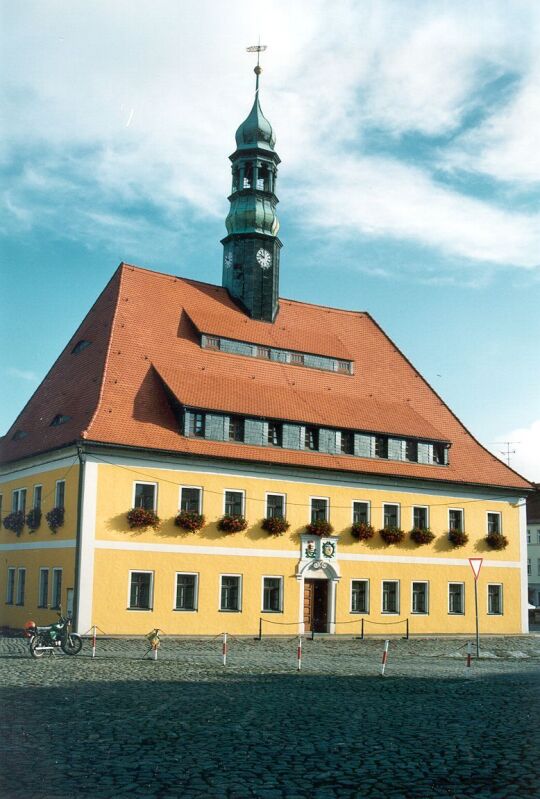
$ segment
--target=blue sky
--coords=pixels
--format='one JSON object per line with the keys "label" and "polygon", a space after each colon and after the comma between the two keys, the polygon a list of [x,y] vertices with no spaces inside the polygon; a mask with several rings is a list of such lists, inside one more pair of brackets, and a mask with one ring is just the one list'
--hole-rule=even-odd
{"label": "blue sky", "polygon": [[530,479],[540,481],[540,147],[540,5],[536,2],[383,2],[275,2],[215,2],[46,0],[17,4],[0,1],[4,26],[2,108],[4,127],[0,155],[3,188],[1,221],[2,355],[0,434],[6,431],[121,260],[219,284],[230,178],[228,156],[234,149],[234,131],[250,110],[253,92],[253,61],[244,48],[260,39],[268,48],[263,61],[261,103],[275,130],[281,163],[278,182],[283,296],[370,312],[480,441],[499,454],[504,441],[512,441],[512,465]]}

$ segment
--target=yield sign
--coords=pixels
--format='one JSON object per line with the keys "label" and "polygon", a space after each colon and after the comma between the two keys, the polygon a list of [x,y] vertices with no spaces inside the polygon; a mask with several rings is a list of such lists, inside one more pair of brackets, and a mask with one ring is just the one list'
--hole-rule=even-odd
{"label": "yield sign", "polygon": [[478,578],[483,561],[483,558],[469,558],[469,561],[474,574],[475,582]]}

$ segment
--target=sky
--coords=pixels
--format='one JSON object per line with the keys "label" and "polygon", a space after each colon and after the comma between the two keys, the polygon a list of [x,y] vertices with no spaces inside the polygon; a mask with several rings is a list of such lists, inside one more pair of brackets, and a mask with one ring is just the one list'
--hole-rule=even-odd
{"label": "sky", "polygon": [[222,245],[235,130],[251,109],[254,87],[254,58],[245,48],[260,41],[268,47],[262,57],[261,105],[276,134],[280,166],[277,189],[281,227],[281,293],[284,297],[369,312],[481,443],[498,455],[509,448],[512,468],[540,483],[540,13],[538,0],[447,2],[440,0],[266,0],[261,5],[251,0],[27,0],[23,3],[0,0],[3,35],[1,62],[0,225],[1,290],[0,435],[6,432],[121,261],[212,283],[221,282]]}

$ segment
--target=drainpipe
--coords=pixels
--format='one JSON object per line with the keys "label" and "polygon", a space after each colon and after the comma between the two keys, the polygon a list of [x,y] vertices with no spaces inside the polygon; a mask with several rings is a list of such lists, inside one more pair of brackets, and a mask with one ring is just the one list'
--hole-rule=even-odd
{"label": "drainpipe", "polygon": [[80,589],[79,582],[81,570],[81,557],[82,549],[81,545],[82,533],[82,524],[83,520],[82,516],[84,493],[85,461],[84,456],[84,451],[82,445],[77,445],[77,452],[79,463],[78,495],[77,502],[77,524],[76,537],[75,560],[74,594],[73,617],[73,627],[74,631],[79,632],[79,599]]}

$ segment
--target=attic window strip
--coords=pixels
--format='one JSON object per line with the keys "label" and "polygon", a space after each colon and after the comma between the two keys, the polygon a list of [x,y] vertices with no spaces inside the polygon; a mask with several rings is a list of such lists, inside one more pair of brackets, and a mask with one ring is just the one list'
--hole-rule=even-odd
{"label": "attic window strip", "polygon": [[91,341],[82,339],[78,341],[71,351],[71,354],[77,355],[89,346],[90,346],[92,342]]}
{"label": "attic window strip", "polygon": [[63,424],[67,422],[71,419],[71,417],[67,415],[57,414],[52,420],[50,424],[50,426],[58,426]]}
{"label": "attic window strip", "polygon": [[221,351],[232,354],[284,363],[343,374],[353,374],[353,362],[349,361],[311,353],[305,353],[246,342],[202,334],[201,339],[202,348]]}
{"label": "attic window strip", "polygon": [[13,434],[12,439],[13,441],[17,441],[23,439],[27,436],[27,432],[23,430],[19,429]]}

